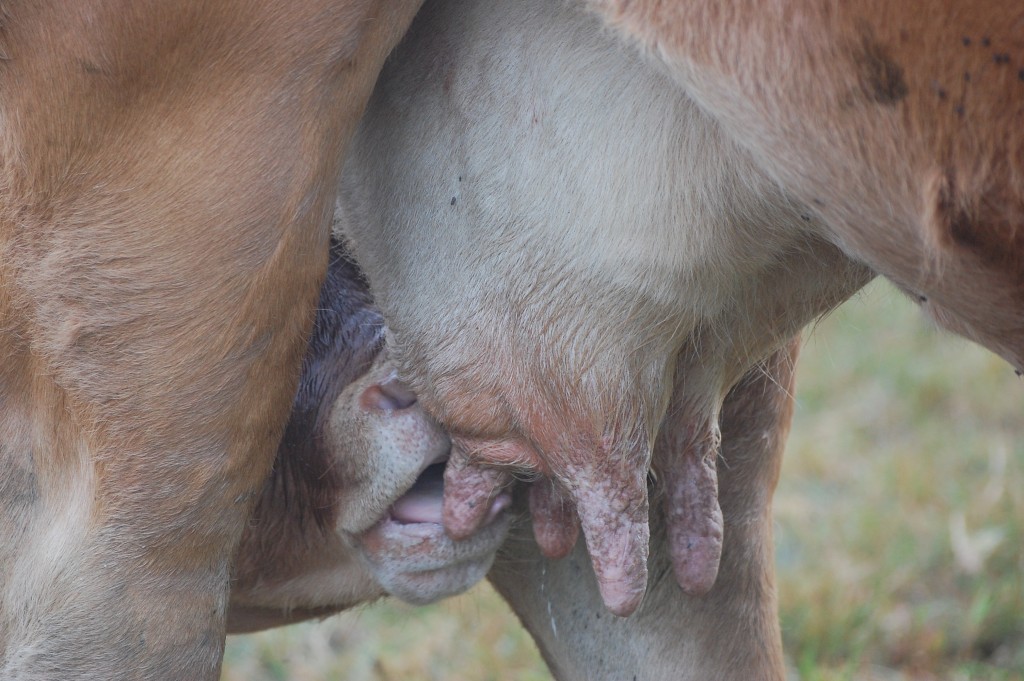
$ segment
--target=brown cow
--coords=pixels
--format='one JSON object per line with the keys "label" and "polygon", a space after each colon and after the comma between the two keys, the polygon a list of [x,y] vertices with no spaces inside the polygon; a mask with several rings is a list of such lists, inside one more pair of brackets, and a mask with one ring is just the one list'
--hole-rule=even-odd
{"label": "brown cow", "polygon": [[132,0],[6,0],[0,4],[0,468],[0,677],[25,679],[213,679],[222,655],[230,562],[285,425],[322,275],[340,159],[380,67],[420,4],[419,0],[176,1]]}
{"label": "brown cow", "polygon": [[614,612],[626,615],[639,605],[645,586],[648,523],[647,478],[654,444],[671,395],[677,411],[655,464],[663,480],[676,578],[692,594],[707,592],[714,580],[722,543],[721,517],[715,500],[719,410],[729,388],[805,324],[856,291],[871,275],[825,240],[813,211],[769,177],[667,78],[604,30],[596,17],[563,2],[448,0],[427,5],[382,74],[347,161],[340,218],[392,332],[391,355],[428,410],[449,428],[456,446],[446,472],[446,525],[455,537],[476,529],[490,497],[498,493],[517,469],[553,476],[560,486],[535,485],[532,502],[537,540],[548,556],[563,555],[574,543],[571,501],[576,506],[605,601]]}

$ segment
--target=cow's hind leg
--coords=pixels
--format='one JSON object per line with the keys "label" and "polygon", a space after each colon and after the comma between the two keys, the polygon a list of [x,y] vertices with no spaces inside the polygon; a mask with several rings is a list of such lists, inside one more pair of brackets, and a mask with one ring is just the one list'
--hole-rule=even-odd
{"label": "cow's hind leg", "polygon": [[268,471],[289,407],[327,254],[327,236],[341,153],[382,62],[420,3],[314,0],[285,4],[243,1],[165,3],[104,0],[83,4],[44,0],[8,3],[0,16],[0,278],[0,461],[6,477],[0,507],[0,679],[214,679],[219,669],[230,563],[253,499]]}
{"label": "cow's hind leg", "polygon": [[[137,234],[113,235],[101,221],[77,226],[75,235],[58,228],[22,240],[12,251],[19,326],[3,337],[13,362],[7,369],[5,427],[13,433],[3,454],[20,479],[21,507],[6,506],[3,586],[4,678],[212,678],[219,664],[230,558],[256,490],[264,479],[294,390],[294,379],[326,251],[320,244],[325,232],[308,225],[287,226],[276,220],[243,226],[225,219],[225,227],[181,237],[155,235],[142,224]],[[243,253],[241,245],[259,244],[257,253]]]}

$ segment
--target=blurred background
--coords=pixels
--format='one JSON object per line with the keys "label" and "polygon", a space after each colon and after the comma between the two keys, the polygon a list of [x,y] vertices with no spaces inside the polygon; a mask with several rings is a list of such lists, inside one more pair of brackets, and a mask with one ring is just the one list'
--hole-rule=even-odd
{"label": "blurred background", "polygon": [[[935,330],[921,314],[887,285],[878,281],[808,332],[799,370],[796,416],[775,501],[776,538],[780,608],[790,679],[805,681],[1024,681],[1024,384],[1006,363],[981,349]],[[228,639],[222,681],[347,680],[541,681],[551,679],[534,646],[500,598],[485,584],[465,595],[423,609],[385,601],[326,620]]]}

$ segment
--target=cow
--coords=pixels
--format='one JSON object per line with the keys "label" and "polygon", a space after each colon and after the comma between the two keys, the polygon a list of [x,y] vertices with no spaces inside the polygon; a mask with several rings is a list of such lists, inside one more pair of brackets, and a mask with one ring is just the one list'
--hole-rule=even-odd
{"label": "cow", "polygon": [[0,4],[0,449],[0,677],[15,679],[215,679],[221,664],[231,563],[285,427],[328,254],[328,239],[341,159],[382,63],[419,8],[420,0],[302,0],[286,3],[245,0],[206,2],[6,0]]}
{"label": "cow", "polygon": [[[337,216],[389,325],[389,355],[424,406],[451,434],[454,449],[445,473],[445,523],[452,537],[467,536],[480,525],[490,501],[516,475],[539,477],[530,492],[536,539],[545,555],[556,558],[573,550],[577,514],[604,601],[613,613],[626,616],[639,606],[647,582],[648,476],[652,463],[660,481],[676,580],[691,595],[706,593],[715,582],[723,538],[716,479],[721,407],[728,389],[805,325],[854,293],[873,273],[826,238],[814,207],[780,185],[666,74],[604,28],[599,18],[570,2],[442,0],[426,4],[383,72],[347,158]],[[661,428],[671,402],[675,417]]]}
{"label": "cow", "polygon": [[[383,325],[363,281],[341,245],[335,242],[293,409],[269,479],[265,485],[236,556],[228,615],[228,632],[246,632],[328,615],[387,594],[420,604],[464,590],[484,575],[510,524],[507,496],[499,496],[490,521],[466,541],[448,539],[442,525],[441,473],[451,442],[418,406],[414,395],[397,382],[382,347]],[[770,506],[792,411],[797,340],[743,378],[726,399],[722,415],[723,451],[730,465],[721,472],[721,504],[725,534],[721,573],[713,589],[699,599],[684,594],[669,577],[671,569],[663,515],[653,507],[651,555],[652,595],[630,619],[608,617],[582,545],[562,561],[543,556],[532,538],[524,495],[519,496],[512,536],[498,552],[489,579],[513,608],[539,646],[555,678],[606,681],[636,677],[647,679],[784,679],[781,640],[776,612]],[[675,413],[670,408],[664,428],[671,430]]]}

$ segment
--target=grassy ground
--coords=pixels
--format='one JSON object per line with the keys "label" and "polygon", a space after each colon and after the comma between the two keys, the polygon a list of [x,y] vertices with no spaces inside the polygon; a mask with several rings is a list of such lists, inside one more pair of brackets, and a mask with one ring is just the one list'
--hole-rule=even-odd
{"label": "grassy ground", "polygon": [[[982,350],[932,330],[918,312],[883,285],[877,285],[820,324],[812,334],[801,361],[797,415],[776,500],[777,538],[781,613],[792,678],[804,681],[1024,681],[1024,385],[1004,363]],[[462,597],[423,609],[386,602],[319,623],[229,639],[223,681],[257,681],[286,679],[526,681],[550,679],[531,643],[498,597],[482,586]]]}

